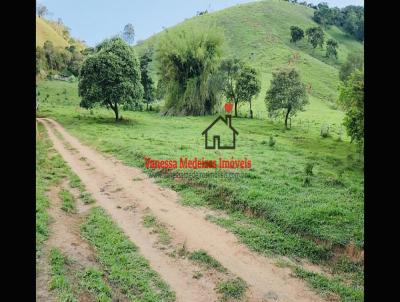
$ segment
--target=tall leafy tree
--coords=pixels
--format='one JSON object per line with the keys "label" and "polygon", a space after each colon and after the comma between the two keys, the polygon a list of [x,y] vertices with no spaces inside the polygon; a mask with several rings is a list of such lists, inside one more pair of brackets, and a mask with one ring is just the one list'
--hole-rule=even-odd
{"label": "tall leafy tree", "polygon": [[249,103],[250,114],[250,118],[253,118],[253,113],[251,105],[253,97],[257,96],[260,93],[261,85],[257,71],[252,67],[245,65],[241,70],[238,77],[236,87],[236,91],[237,97],[240,101]]}
{"label": "tall leafy tree", "polygon": [[238,95],[237,84],[238,79],[242,69],[244,68],[244,63],[240,59],[234,58],[227,58],[229,59],[224,59],[221,63],[219,70],[223,84],[223,90],[226,98],[230,99],[234,104],[234,116],[237,117],[237,108],[238,104],[241,100]]}
{"label": "tall leafy tree", "polygon": [[124,27],[122,35],[124,40],[129,44],[133,44],[135,36],[135,32],[134,27],[131,23],[129,23],[124,26]]}
{"label": "tall leafy tree", "polygon": [[355,70],[349,77],[347,81],[342,83],[339,89],[340,94],[339,95],[338,102],[340,106],[345,112],[344,124],[350,137],[352,142],[355,141],[363,148],[364,136],[364,74],[363,70]]}
{"label": "tall leafy tree", "polygon": [[214,28],[189,28],[185,30],[178,29],[169,30],[160,39],[156,53],[156,58],[159,64],[159,73],[166,86],[165,104],[166,114],[200,115],[211,114],[214,107],[218,99],[218,95],[219,91],[211,79],[218,67],[222,50],[223,36],[221,36],[221,31]]}
{"label": "tall leafy tree", "polygon": [[306,30],[306,34],[308,39],[308,41],[312,46],[314,49],[318,46],[320,46],[322,49],[324,42],[324,33],[321,27],[311,27]]}
{"label": "tall leafy tree", "polygon": [[152,60],[152,57],[153,53],[152,49],[147,49],[145,53],[140,57],[141,81],[144,91],[143,99],[145,100],[146,104],[146,110],[148,110],[149,106],[149,104],[153,102],[154,100],[154,93],[155,95],[154,87],[154,83],[150,75],[149,70],[149,64]]}
{"label": "tall leafy tree", "polygon": [[300,40],[304,37],[304,32],[300,27],[296,26],[291,26],[290,28],[291,34],[291,38],[290,42],[293,43],[295,43]]}
{"label": "tall leafy tree", "polygon": [[339,46],[337,41],[333,39],[328,39],[326,43],[326,57],[328,57],[335,56],[333,57],[337,58],[337,49]]}
{"label": "tall leafy tree", "polygon": [[127,103],[132,104],[139,101],[143,94],[143,87],[141,83],[140,65],[133,48],[120,38],[115,38],[105,41],[97,47],[98,51],[94,54],[86,58],[80,71],[79,84],[79,94],[82,98],[80,106],[86,108],[90,108],[96,103],[113,110],[115,114],[115,119],[118,120],[119,116],[118,105]]}
{"label": "tall leafy tree", "polygon": [[272,78],[270,87],[266,94],[265,100],[268,112],[269,112],[270,116],[275,116],[280,113],[284,112],[285,116],[285,127],[288,128],[288,118],[295,115],[298,111],[302,111],[307,103],[308,105],[308,98],[305,84],[301,82],[299,73],[294,68],[289,68],[287,69],[282,69],[274,72]]}

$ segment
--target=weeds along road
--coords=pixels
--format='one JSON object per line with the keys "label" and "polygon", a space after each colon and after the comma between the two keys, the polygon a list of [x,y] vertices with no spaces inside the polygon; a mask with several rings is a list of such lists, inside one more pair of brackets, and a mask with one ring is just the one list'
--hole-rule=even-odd
{"label": "weeds along road", "polygon": [[111,156],[106,156],[81,143],[56,122],[47,118],[40,118],[37,120],[44,125],[55,148],[71,168],[80,178],[83,183],[96,200],[97,205],[103,207],[122,230],[139,248],[142,255],[149,260],[150,264],[172,288],[176,292],[177,301],[217,301],[214,278],[203,278],[196,280],[193,276],[194,267],[192,263],[170,257],[165,252],[154,245],[154,240],[141,222],[146,212],[151,211],[161,223],[165,224],[171,237],[173,245],[185,245],[189,251],[202,249],[217,260],[231,273],[243,279],[249,286],[247,301],[274,301],[297,302],[323,301],[323,299],[311,291],[302,281],[291,276],[289,269],[277,267],[272,260],[252,252],[245,246],[239,243],[236,237],[222,228],[206,220],[204,212],[180,205],[178,201],[179,196],[173,191],[159,186],[139,169],[126,166]]}

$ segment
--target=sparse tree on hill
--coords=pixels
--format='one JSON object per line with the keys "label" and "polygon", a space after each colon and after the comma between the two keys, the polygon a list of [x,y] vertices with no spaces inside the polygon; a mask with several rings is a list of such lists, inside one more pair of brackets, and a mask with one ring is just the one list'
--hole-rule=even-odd
{"label": "sparse tree on hill", "polygon": [[300,27],[296,26],[291,26],[290,28],[291,34],[291,38],[290,42],[296,44],[297,41],[301,40],[304,36],[304,32]]}
{"label": "sparse tree on hill", "polygon": [[46,6],[42,4],[38,4],[37,7],[37,15],[41,18],[42,18],[49,14],[49,12]]}
{"label": "sparse tree on hill", "polygon": [[311,27],[313,28],[309,28],[306,30],[306,34],[308,38],[308,41],[312,46],[314,50],[317,46],[320,46],[322,49],[324,42],[324,33],[321,27]]}
{"label": "sparse tree on hill", "polygon": [[346,113],[344,120],[344,124],[347,130],[348,134],[351,138],[351,141],[356,141],[360,146],[362,151],[364,136],[364,74],[363,70],[356,70],[351,74],[346,82],[342,83],[339,89],[339,93],[340,91],[338,102],[340,106]]}
{"label": "sparse tree on hill", "polygon": [[123,34],[122,35],[124,40],[129,44],[133,44],[135,36],[135,32],[134,27],[131,23],[127,23],[129,24],[126,24],[123,30]]}
{"label": "sparse tree on hill", "polygon": [[290,68],[279,70],[274,72],[270,87],[266,94],[265,102],[270,116],[274,116],[282,112],[285,112],[285,127],[288,128],[288,118],[295,115],[298,111],[302,111],[305,105],[308,104],[308,97],[306,91],[306,86],[301,82],[299,74],[295,69]]}
{"label": "sparse tree on hill", "polygon": [[96,102],[114,111],[116,122],[119,118],[118,109],[119,104],[133,104],[138,102],[141,98],[143,94],[143,87],[141,83],[140,65],[133,48],[120,38],[113,38],[102,43],[95,49],[99,49],[96,53],[86,58],[81,69],[80,73],[78,89],[79,89],[79,94],[82,98],[80,106],[86,108],[91,108]]}
{"label": "sparse tree on hill", "polygon": [[338,43],[337,41],[333,39],[328,39],[326,43],[326,57],[329,57],[334,56],[337,60],[337,53]]}
{"label": "sparse tree on hill", "polygon": [[257,71],[253,68],[249,66],[244,66],[241,70],[238,77],[236,85],[236,91],[237,97],[240,101],[249,103],[250,113],[250,118],[253,118],[253,113],[251,105],[253,97],[257,96],[261,89],[261,85]]}

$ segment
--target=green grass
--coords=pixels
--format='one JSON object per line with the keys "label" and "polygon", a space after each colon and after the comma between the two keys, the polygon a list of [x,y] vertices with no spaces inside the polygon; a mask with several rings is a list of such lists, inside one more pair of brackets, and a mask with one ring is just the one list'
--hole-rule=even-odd
{"label": "green grass", "polygon": [[58,297],[60,302],[76,302],[78,301],[74,293],[70,282],[67,276],[67,267],[68,259],[63,255],[59,249],[53,248],[50,252],[49,260],[50,264],[50,272],[51,276],[50,283],[50,289],[56,291]]}
{"label": "green grass", "polygon": [[206,266],[208,268],[214,269],[220,272],[226,272],[226,268],[222,266],[219,262],[209,255],[208,255],[206,251],[202,250],[197,250],[195,251],[190,253],[189,258],[188,256],[189,259],[202,264]]}
{"label": "green grass", "polygon": [[[364,249],[364,190],[363,161],[356,152],[356,148],[345,138],[339,141],[337,132],[332,132],[330,137],[322,139],[317,121],[306,126],[293,123],[292,130],[284,130],[282,122],[239,118],[232,121],[239,132],[236,151],[204,150],[204,142],[201,133],[215,117],[162,117],[155,113],[137,112],[121,112],[125,119],[119,123],[114,122],[112,112],[99,108],[92,109],[92,113],[81,108],[78,112],[72,105],[58,105],[56,98],[49,97],[49,102],[42,107],[40,112],[57,120],[82,141],[100,151],[114,155],[127,165],[144,168],[144,155],[157,159],[178,159],[182,156],[212,159],[225,158],[251,158],[253,168],[241,172],[242,177],[236,179],[208,178],[184,178],[178,183],[170,175],[156,171],[144,171],[157,177],[158,182],[179,192],[183,205],[204,206],[226,210],[229,217],[212,220],[232,231],[249,247],[263,254],[305,258],[315,263],[335,267],[336,250],[354,243],[358,249]],[[358,279],[363,273],[363,266],[356,264],[349,279]],[[313,164],[312,174],[308,175],[306,170],[307,164]],[[335,273],[348,274],[340,265]],[[271,135],[276,143],[272,148],[268,142]],[[40,82],[38,87],[51,86],[46,82]],[[341,122],[340,116],[334,116],[337,125]],[[77,87],[68,86],[69,90]]]}
{"label": "green grass", "polygon": [[112,292],[108,285],[107,285],[103,279],[104,277],[104,273],[93,267],[89,267],[83,272],[78,273],[78,277],[80,280],[80,284],[81,288],[88,290],[94,297],[96,302],[108,302],[112,301]]}
{"label": "green grass", "polygon": [[318,291],[321,295],[328,296],[333,293],[337,295],[341,298],[341,301],[352,302],[360,301],[364,301],[364,291],[363,287],[355,286],[348,286],[344,285],[343,281],[338,278],[329,278],[320,274],[312,272],[309,272],[297,266],[295,270],[295,275],[300,278],[305,280],[311,287]]}
{"label": "green grass", "polygon": [[83,191],[82,193],[81,191],[80,197],[82,200],[84,204],[91,204],[95,202],[95,200],[89,192],[85,191]]}
{"label": "green grass", "polygon": [[163,224],[159,223],[154,215],[150,214],[146,214],[143,218],[143,225],[148,228],[151,228],[153,232],[157,234],[158,236],[158,242],[164,245],[167,245],[171,243],[171,237],[167,229]]}
{"label": "green grass", "polygon": [[75,200],[72,194],[67,190],[64,189],[59,192],[59,196],[62,202],[61,209],[66,212],[69,213],[76,213],[76,209]]}
{"label": "green grass", "polygon": [[217,286],[217,292],[222,295],[221,296],[221,300],[223,301],[227,301],[231,299],[238,300],[242,299],[244,295],[247,288],[247,286],[245,282],[240,278],[235,278],[237,279],[232,279],[225,281],[220,282]]}
{"label": "green grass", "polygon": [[151,269],[147,261],[139,253],[138,249],[122,232],[114,223],[102,208],[93,208],[86,220],[81,227],[82,236],[95,248],[97,259],[104,267],[108,273],[108,280],[119,287],[122,293],[133,301],[145,301],[149,302],[164,301],[175,301],[175,294],[170,290],[168,285],[160,278],[158,274]]}

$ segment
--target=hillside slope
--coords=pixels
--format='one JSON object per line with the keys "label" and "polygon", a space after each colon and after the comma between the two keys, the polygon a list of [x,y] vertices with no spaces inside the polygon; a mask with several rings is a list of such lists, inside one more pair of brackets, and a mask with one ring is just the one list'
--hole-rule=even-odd
{"label": "hillside slope", "polygon": [[85,45],[80,41],[76,39],[69,37],[69,34],[63,34],[63,31],[67,28],[62,24],[60,25],[53,21],[50,21],[36,16],[36,46],[43,46],[45,41],[51,41],[55,47],[67,47],[71,45],[75,46],[81,50],[85,48]]}
{"label": "hillside slope", "polygon": [[[345,61],[348,53],[363,52],[363,45],[334,26],[324,30],[327,39],[333,38],[339,41],[338,60],[324,58],[325,50],[318,49],[314,50],[304,39],[295,45],[290,42],[290,25],[298,25],[305,30],[309,27],[319,25],[312,20],[314,10],[304,6],[290,3],[280,0],[268,0],[239,5],[215,12],[191,18],[175,26],[178,29],[187,29],[200,26],[205,27],[216,25],[225,33],[225,57],[234,56],[244,59],[259,70],[261,74],[262,86],[261,92],[254,102],[254,107],[257,116],[267,116],[264,101],[265,93],[269,85],[273,70],[283,66],[287,66],[290,59],[297,56],[294,65],[299,71],[304,82],[311,86],[310,94],[311,100],[306,112],[299,115],[310,120],[319,119],[318,123],[326,122],[330,123],[337,122],[342,117],[342,113],[333,109],[328,100],[334,100],[337,96],[337,88],[339,83],[338,72],[341,63]],[[136,47],[139,53],[149,46],[156,46],[158,38],[165,33],[167,29],[146,40]],[[248,107],[245,103],[242,107],[243,114],[247,113]],[[322,116],[316,117],[314,112],[323,112]],[[156,74],[156,67],[154,63],[151,70]]]}
{"label": "hillside slope", "polygon": [[55,47],[65,47],[69,46],[69,43],[58,33],[52,28],[50,24],[43,19],[38,17],[36,17],[36,46],[43,46],[44,42],[47,41],[51,41]]}

